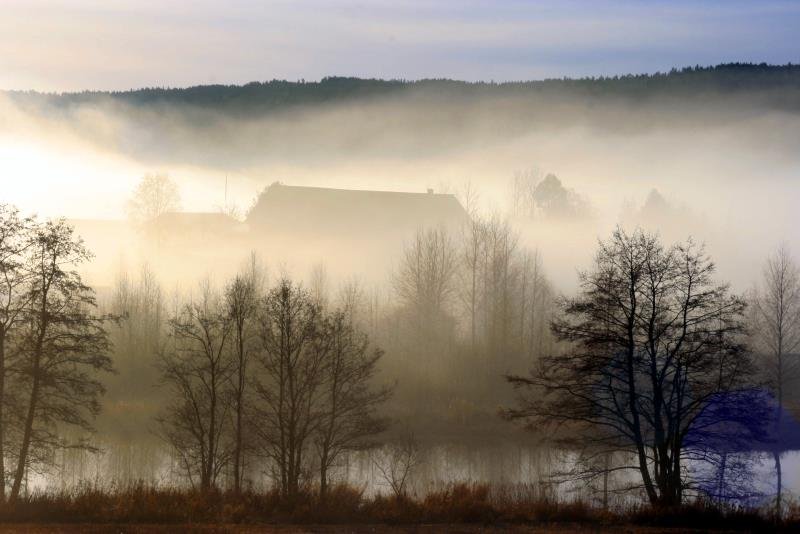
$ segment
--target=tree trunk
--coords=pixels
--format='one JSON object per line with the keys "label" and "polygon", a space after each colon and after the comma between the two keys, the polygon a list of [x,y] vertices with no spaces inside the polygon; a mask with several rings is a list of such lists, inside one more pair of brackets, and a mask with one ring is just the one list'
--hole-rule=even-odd
{"label": "tree trunk", "polygon": [[720,472],[719,476],[717,493],[718,501],[721,505],[725,497],[725,474],[727,459],[727,453],[723,451],[721,458]]}
{"label": "tree trunk", "polygon": [[604,460],[603,487],[603,498],[602,502],[603,510],[606,511],[608,510],[608,492],[609,472],[611,464],[611,453],[606,453]]}
{"label": "tree trunk", "polygon": [[777,415],[775,425],[776,429],[775,433],[776,439],[774,455],[776,474],[776,506],[775,511],[777,520],[780,520],[782,516],[782,481],[781,456],[782,439],[781,438],[781,424],[783,412],[783,346],[783,336],[779,332],[778,341],[778,372],[777,395]]}
{"label": "tree trunk", "polygon": [[471,346],[473,354],[475,353],[476,345],[476,303],[477,295],[476,297],[477,285],[476,281],[477,277],[477,267],[473,265],[471,277],[471,297],[470,301],[471,339]]}
{"label": "tree trunk", "polygon": [[236,432],[235,439],[234,462],[234,492],[238,494],[241,490],[242,470],[242,418],[241,395],[239,394],[237,399],[236,418]]}
{"label": "tree trunk", "polygon": [[242,326],[239,324],[238,337],[237,341],[239,357],[238,374],[238,387],[236,393],[236,423],[234,453],[234,492],[238,494],[241,490],[242,474],[243,468],[242,463],[243,433],[242,427],[243,421],[243,404],[245,375],[244,352],[244,346]]}
{"label": "tree trunk", "polygon": [[5,461],[4,463],[5,453],[4,445],[5,439],[5,416],[4,412],[5,400],[5,374],[6,369],[5,360],[5,329],[0,326],[0,504],[5,503]]}
{"label": "tree trunk", "polygon": [[212,365],[210,416],[208,437],[208,456],[206,469],[204,475],[203,488],[204,492],[212,490],[214,474],[216,465],[216,448],[215,446],[217,438],[216,417],[217,400],[216,397],[216,381],[215,376],[216,370]]}
{"label": "tree trunk", "polygon": [[638,467],[642,478],[643,484],[649,500],[652,505],[665,505],[665,497],[664,492],[655,490],[657,486],[660,491],[662,486],[659,475],[657,458],[654,463],[655,475],[655,484],[649,470],[647,453],[641,425],[638,402],[638,393],[636,389],[636,377],[634,367],[634,360],[636,349],[635,325],[637,310],[637,305],[635,281],[632,281],[629,290],[631,304],[626,327],[627,340],[625,368],[627,381],[627,403],[632,419],[632,428],[638,461]]}
{"label": "tree trunk", "polygon": [[780,451],[774,452],[774,457],[776,473],[776,507],[775,509],[776,517],[779,521],[782,517],[782,478],[781,455]]}
{"label": "tree trunk", "polygon": [[31,391],[20,450],[14,479],[10,496],[12,502],[18,499],[22,483],[26,475],[27,459],[31,442],[36,411],[38,402],[41,373],[41,361],[45,334],[48,327],[47,298],[49,285],[45,284],[45,288],[42,292],[39,316],[40,321],[33,358]]}
{"label": "tree trunk", "polygon": [[14,503],[18,498],[22,483],[26,472],[27,460],[31,439],[36,410],[38,402],[40,376],[40,350],[35,354],[33,373],[33,380],[23,434],[17,466],[9,500]]}
{"label": "tree trunk", "polygon": [[321,460],[320,469],[320,499],[323,501],[327,493],[327,458],[323,456]]}

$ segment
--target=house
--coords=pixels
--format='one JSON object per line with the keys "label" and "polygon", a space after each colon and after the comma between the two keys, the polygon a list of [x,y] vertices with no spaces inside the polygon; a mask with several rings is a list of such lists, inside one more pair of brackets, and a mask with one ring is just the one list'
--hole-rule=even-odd
{"label": "house", "polygon": [[150,264],[164,280],[186,282],[211,275],[220,279],[233,275],[250,252],[256,252],[269,264],[288,269],[300,276],[322,261],[333,275],[371,275],[378,279],[385,276],[408,241],[420,227],[442,227],[455,231],[469,217],[455,196],[449,194],[372,191],[290,186],[274,183],[260,195],[244,222],[220,212],[167,212],[141,227],[133,227],[123,220],[114,223],[81,221],[78,230],[102,260],[91,265],[103,266],[91,278],[99,284],[108,285],[123,264],[132,270],[142,263]]}
{"label": "house", "polygon": [[425,193],[355,190],[314,187],[289,186],[275,182],[261,194],[246,218],[251,232],[298,237],[353,239],[360,240],[403,238],[414,233],[418,228],[443,226],[447,228],[455,228],[468,219],[466,212],[454,195],[433,193],[430,189]]}

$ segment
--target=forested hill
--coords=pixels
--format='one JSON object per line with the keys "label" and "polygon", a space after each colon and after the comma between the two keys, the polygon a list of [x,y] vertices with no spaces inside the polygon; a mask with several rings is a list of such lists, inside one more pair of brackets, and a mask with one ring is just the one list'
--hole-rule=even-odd
{"label": "forested hill", "polygon": [[254,82],[243,85],[207,85],[184,88],[149,88],[118,92],[85,91],[78,93],[49,94],[32,92],[8,92],[15,100],[45,102],[57,106],[68,106],[109,100],[136,106],[196,106],[233,114],[253,115],[300,106],[361,100],[422,91],[429,95],[445,97],[515,96],[554,95],[584,97],[639,99],[670,96],[680,98],[713,94],[765,93],[769,95],[762,103],[770,107],[800,109],[800,64],[780,65],[732,63],[708,67],[690,67],[663,73],[606,77],[495,83],[491,82],[467,82],[444,79],[430,79],[415,81],[329,77],[317,82],[274,80],[266,82]]}

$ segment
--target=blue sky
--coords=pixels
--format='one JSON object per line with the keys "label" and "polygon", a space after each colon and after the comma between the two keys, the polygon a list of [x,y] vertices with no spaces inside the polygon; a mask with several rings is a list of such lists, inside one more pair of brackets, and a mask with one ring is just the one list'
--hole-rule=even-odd
{"label": "blue sky", "polygon": [[33,89],[53,91],[88,89],[122,89],[147,86],[181,86],[212,83],[239,83],[276,78],[314,80],[330,75],[414,79],[432,77],[495,81],[648,72],[689,65],[739,61],[800,64],[800,1],[588,1],[456,0],[402,1],[298,0],[292,1],[46,0],[3,0],[0,15],[0,89]]}

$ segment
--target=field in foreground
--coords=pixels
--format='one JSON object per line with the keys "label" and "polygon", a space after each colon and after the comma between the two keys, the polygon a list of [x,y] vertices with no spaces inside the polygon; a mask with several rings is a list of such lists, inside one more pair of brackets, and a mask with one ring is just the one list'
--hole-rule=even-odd
{"label": "field in foreground", "polygon": [[461,532],[465,533],[506,531],[530,533],[547,532],[627,532],[708,531],[783,532],[800,531],[800,507],[791,507],[782,521],[776,521],[763,511],[734,508],[719,508],[707,503],[697,503],[669,509],[656,509],[646,506],[611,512],[602,510],[583,502],[562,502],[538,498],[524,488],[500,488],[477,484],[455,484],[431,492],[423,497],[365,496],[361,490],[348,486],[334,486],[324,500],[311,491],[288,502],[274,493],[198,492],[151,487],[141,484],[121,489],[102,489],[86,486],[68,491],[33,493],[12,504],[0,505],[0,532],[128,532],[132,533],[191,532],[221,533],[278,532]]}
{"label": "field in foreground", "polygon": [[[683,527],[677,528],[618,525],[551,524],[541,525],[510,525],[506,524],[488,525],[448,524],[388,525],[381,524],[369,525],[273,525],[265,524],[243,525],[234,524],[218,525],[177,524],[92,524],[86,523],[68,524],[50,524],[26,523],[24,524],[0,524],[0,533],[37,534],[47,533],[82,534],[157,534],[180,533],[219,534],[247,534],[266,533],[289,534],[339,534],[343,533],[364,534],[409,534],[413,533],[428,534],[443,532],[455,534],[475,534],[507,532],[517,534],[542,534],[552,532],[563,534],[592,533],[604,534],[608,533],[639,534],[673,534],[677,532],[732,532],[726,529]],[[748,532],[769,532],[772,530],[751,530]]]}

